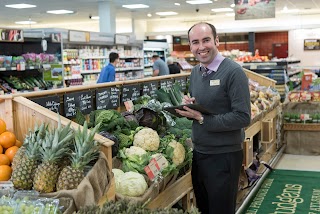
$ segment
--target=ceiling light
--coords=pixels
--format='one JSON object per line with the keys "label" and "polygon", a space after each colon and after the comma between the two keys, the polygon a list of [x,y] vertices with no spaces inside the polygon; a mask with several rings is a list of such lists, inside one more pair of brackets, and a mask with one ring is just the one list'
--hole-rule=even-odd
{"label": "ceiling light", "polygon": [[211,11],[216,12],[230,12],[234,10],[231,8],[214,8],[216,9],[211,9]]}
{"label": "ceiling light", "polygon": [[224,15],[229,16],[235,16],[235,13],[227,13]]}
{"label": "ceiling light", "polygon": [[235,7],[235,4],[234,3],[229,6],[231,7]]}
{"label": "ceiling light", "polygon": [[156,12],[157,15],[164,16],[175,15],[179,14],[178,13],[170,11],[166,12]]}
{"label": "ceiling light", "polygon": [[28,25],[32,24],[36,24],[38,22],[27,20],[29,21],[16,21],[15,24]]}
{"label": "ceiling light", "polygon": [[149,6],[144,4],[132,4],[128,5],[123,5],[121,6],[129,9],[134,9],[145,8],[149,8]]}
{"label": "ceiling light", "polygon": [[74,13],[74,11],[68,10],[49,10],[51,11],[46,11],[47,13],[54,14],[69,14]]}
{"label": "ceiling light", "polygon": [[23,4],[15,4],[5,5],[5,7],[13,8],[18,9],[33,8],[38,6],[35,5],[27,4],[21,3]]}
{"label": "ceiling light", "polygon": [[91,19],[95,20],[99,20],[99,16],[91,16]]}
{"label": "ceiling light", "polygon": [[186,3],[193,4],[208,4],[213,2],[210,0],[189,0],[191,1],[186,1]]}
{"label": "ceiling light", "polygon": [[152,17],[152,14],[148,13],[147,15],[148,17]]}
{"label": "ceiling light", "polygon": [[174,3],[174,5],[179,6],[180,6],[180,3]]}

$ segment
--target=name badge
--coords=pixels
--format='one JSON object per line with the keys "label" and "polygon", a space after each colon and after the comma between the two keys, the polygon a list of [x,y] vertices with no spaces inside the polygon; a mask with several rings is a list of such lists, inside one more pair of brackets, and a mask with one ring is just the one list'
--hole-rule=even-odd
{"label": "name badge", "polygon": [[220,79],[216,80],[210,80],[210,86],[219,86],[220,84]]}

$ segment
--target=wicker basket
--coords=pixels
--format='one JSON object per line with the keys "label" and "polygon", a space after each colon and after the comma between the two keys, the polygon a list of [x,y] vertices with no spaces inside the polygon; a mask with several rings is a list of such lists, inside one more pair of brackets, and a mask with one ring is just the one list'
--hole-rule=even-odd
{"label": "wicker basket", "polygon": [[320,123],[315,124],[311,124],[307,123],[308,124],[296,123],[284,123],[283,128],[284,130],[293,131],[320,131]]}

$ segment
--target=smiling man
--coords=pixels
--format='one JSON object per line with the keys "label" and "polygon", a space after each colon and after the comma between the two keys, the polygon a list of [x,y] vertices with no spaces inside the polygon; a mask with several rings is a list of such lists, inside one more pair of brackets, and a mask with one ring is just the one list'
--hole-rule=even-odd
{"label": "smiling man", "polygon": [[212,114],[202,114],[185,106],[183,110],[175,109],[180,115],[193,119],[192,134],[192,140],[194,145],[192,169],[192,181],[198,207],[202,214],[231,214],[235,213],[238,182],[243,158],[242,143],[244,140],[244,127],[248,126],[251,120],[250,97],[248,84],[248,80],[241,66],[229,59],[222,56],[218,51],[219,43],[219,39],[214,26],[208,23],[198,23],[191,27],[188,32],[190,49],[193,54],[198,60],[200,64],[194,67],[191,74],[189,92],[191,97],[185,96],[184,101],[186,104],[194,102],[209,110]]}

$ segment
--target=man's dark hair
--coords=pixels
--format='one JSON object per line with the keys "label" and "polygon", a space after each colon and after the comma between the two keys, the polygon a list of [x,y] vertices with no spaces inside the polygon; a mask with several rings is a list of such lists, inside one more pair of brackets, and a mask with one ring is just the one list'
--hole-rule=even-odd
{"label": "man's dark hair", "polygon": [[212,30],[213,38],[215,39],[217,35],[216,31],[216,27],[215,29],[214,25],[211,24],[206,22],[201,22],[194,24],[188,31],[188,40],[190,44],[189,35],[189,34],[193,27],[195,27],[195,26],[200,24],[204,24],[208,25],[211,29]]}
{"label": "man's dark hair", "polygon": [[159,55],[153,55],[152,58],[155,59],[159,58]]}
{"label": "man's dark hair", "polygon": [[109,57],[110,63],[116,62],[114,61],[119,58],[119,54],[114,52],[112,52],[109,54]]}

